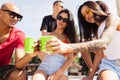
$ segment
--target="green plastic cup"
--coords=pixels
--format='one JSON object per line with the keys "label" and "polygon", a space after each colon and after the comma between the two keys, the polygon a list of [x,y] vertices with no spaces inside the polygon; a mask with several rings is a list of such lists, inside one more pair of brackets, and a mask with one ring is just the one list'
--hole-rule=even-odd
{"label": "green plastic cup", "polygon": [[46,49],[46,42],[51,39],[53,38],[57,38],[54,36],[42,36],[41,38],[40,36],[40,41],[41,47],[40,45],[40,50],[45,52],[48,53],[52,53],[54,51],[50,50],[50,48],[48,49]]}
{"label": "green plastic cup", "polygon": [[33,47],[35,40],[36,39],[32,38],[28,37],[29,38],[25,38],[24,44],[25,46],[24,51],[25,49],[25,53],[33,53],[34,51],[34,47]]}

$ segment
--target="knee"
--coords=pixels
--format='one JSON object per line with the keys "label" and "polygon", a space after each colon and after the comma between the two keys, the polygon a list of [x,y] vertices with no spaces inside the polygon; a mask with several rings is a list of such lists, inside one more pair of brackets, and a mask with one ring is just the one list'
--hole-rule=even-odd
{"label": "knee", "polygon": [[104,56],[103,51],[96,51],[95,54],[97,56],[100,58],[103,58]]}
{"label": "knee", "polygon": [[60,78],[60,80],[69,80],[68,76],[64,75],[63,74]]}
{"label": "knee", "polygon": [[12,72],[11,72],[9,76],[8,75],[8,80],[20,80],[18,79],[23,80],[27,80],[27,73],[21,70],[16,70]]}

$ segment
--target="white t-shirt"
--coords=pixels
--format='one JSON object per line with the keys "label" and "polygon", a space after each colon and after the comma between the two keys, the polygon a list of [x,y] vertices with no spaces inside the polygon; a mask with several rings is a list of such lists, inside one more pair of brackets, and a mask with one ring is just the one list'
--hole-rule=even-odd
{"label": "white t-shirt", "polygon": [[[120,31],[116,31],[115,34],[115,35],[111,42],[107,47],[105,51],[104,49],[104,53],[107,59],[112,60],[119,59],[120,57]],[[106,21],[105,21],[99,26],[98,31],[98,37],[99,39],[105,27],[105,25]]]}

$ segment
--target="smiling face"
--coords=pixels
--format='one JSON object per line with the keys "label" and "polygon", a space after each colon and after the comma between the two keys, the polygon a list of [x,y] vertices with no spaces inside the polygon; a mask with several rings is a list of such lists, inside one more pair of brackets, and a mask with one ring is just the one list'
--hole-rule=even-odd
{"label": "smiling face", "polygon": [[19,13],[19,9],[13,4],[9,3],[7,3],[2,6],[0,12],[1,10],[1,20],[3,24],[9,27],[14,27],[18,21],[19,21],[23,18],[22,17]]}
{"label": "smiling face", "polygon": [[95,23],[95,20],[94,19],[92,10],[87,7],[88,6],[83,6],[81,9],[81,13],[83,17],[84,17],[87,22],[91,23]]}
{"label": "smiling face", "polygon": [[57,16],[57,28],[62,28],[63,29],[67,26],[69,19],[68,18],[68,14],[63,12]]}

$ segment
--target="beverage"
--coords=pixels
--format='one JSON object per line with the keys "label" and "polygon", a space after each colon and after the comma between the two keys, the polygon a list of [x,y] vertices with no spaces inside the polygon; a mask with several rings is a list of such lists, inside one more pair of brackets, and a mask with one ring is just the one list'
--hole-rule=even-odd
{"label": "beverage", "polygon": [[57,38],[54,36],[42,36],[41,38],[40,36],[40,41],[41,47],[40,45],[40,50],[45,52],[47,53],[51,53],[54,52],[49,49],[51,48],[46,49],[46,42],[51,39],[53,38]]}
{"label": "beverage", "polygon": [[33,53],[34,51],[34,47],[33,47],[35,40],[36,39],[28,37],[26,38],[25,39],[24,44],[25,46],[24,51],[25,49],[25,53]]}

